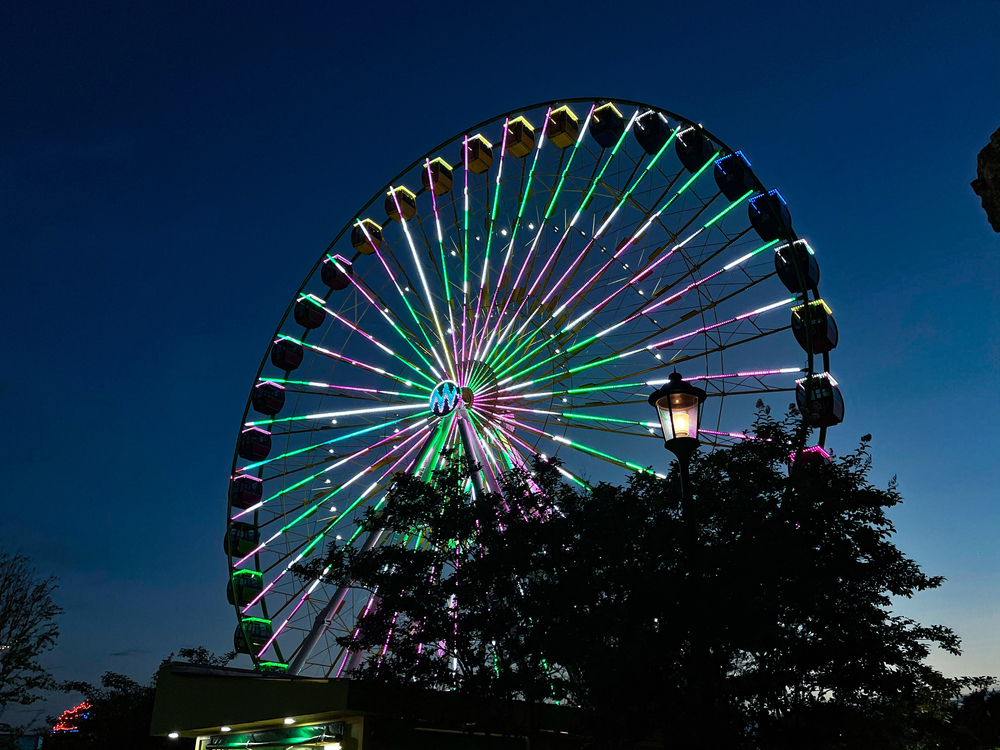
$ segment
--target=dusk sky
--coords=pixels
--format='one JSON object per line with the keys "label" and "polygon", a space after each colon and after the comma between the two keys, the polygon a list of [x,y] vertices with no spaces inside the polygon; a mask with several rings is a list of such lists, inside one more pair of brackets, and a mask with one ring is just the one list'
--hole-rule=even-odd
{"label": "dusk sky", "polygon": [[[8,3],[0,13],[2,78],[0,130],[3,356],[0,390],[5,402],[0,549],[28,554],[39,572],[60,577],[61,639],[46,661],[59,679],[97,680],[106,669],[147,680],[162,658],[183,646],[231,649],[234,615],[225,598],[226,564],[222,548],[229,471],[244,404],[270,336],[297,289],[327,244],[383,184],[429,149],[480,121],[527,104],[584,96],[639,100],[682,113],[749,155],[759,177],[786,197],[798,231],[822,257],[822,289],[841,331],[832,366],[846,400],[846,421],[830,431],[828,446],[842,454],[871,432],[877,483],[897,477],[905,503],[891,510],[899,546],[929,573],[949,579],[942,588],[899,603],[898,613],[953,627],[965,642],[962,658],[935,654],[932,662],[949,675],[1000,674],[1000,365],[998,303],[1000,243],[971,188],[977,154],[1000,124],[1000,5],[995,2],[814,4],[782,3],[484,5],[449,3],[240,4],[88,4]],[[667,454],[655,451],[643,463],[667,463]]]}

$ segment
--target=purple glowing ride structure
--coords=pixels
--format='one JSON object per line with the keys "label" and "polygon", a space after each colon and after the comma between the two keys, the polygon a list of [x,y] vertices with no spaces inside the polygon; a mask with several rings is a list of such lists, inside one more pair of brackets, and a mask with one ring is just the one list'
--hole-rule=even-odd
{"label": "purple glowing ride structure", "polygon": [[838,334],[829,305],[818,296],[819,267],[811,247],[796,235],[783,195],[760,184],[747,158],[692,121],[636,101],[576,99],[527,107],[474,126],[413,162],[364,205],[316,260],[278,326],[251,388],[232,465],[225,546],[231,572],[228,593],[237,615],[235,646],[261,670],[337,677],[348,673],[363,656],[338,646],[337,637],[350,636],[379,601],[364,591],[297,579],[289,570],[335,541],[362,546],[403,543],[376,533],[362,537],[355,521],[370,508],[380,508],[398,471],[428,477],[449,448],[481,465],[473,490],[496,491],[505,473],[538,454],[565,458],[564,478],[587,488],[588,477],[616,481],[661,461],[662,425],[649,419],[647,398],[676,368],[705,395],[693,438],[711,450],[739,442],[761,394],[792,393],[824,445],[826,430],[843,419],[843,400],[828,364]]}

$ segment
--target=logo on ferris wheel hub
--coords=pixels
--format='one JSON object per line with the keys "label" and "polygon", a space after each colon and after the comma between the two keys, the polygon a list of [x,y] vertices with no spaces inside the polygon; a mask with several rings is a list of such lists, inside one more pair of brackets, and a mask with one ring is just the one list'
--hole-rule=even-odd
{"label": "logo on ferris wheel hub", "polygon": [[434,415],[439,417],[444,416],[452,412],[458,405],[462,398],[462,390],[454,381],[448,380],[444,380],[434,387],[430,397],[430,407]]}

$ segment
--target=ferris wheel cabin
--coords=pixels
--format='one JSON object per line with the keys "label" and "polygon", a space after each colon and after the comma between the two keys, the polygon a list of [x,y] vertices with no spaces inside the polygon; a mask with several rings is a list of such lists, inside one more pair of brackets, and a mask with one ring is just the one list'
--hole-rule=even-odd
{"label": "ferris wheel cabin", "polygon": [[271,436],[269,432],[258,427],[252,427],[244,430],[241,434],[238,452],[241,457],[249,461],[258,461],[266,459],[270,452],[271,446]]}
{"label": "ferris wheel cabin", "polygon": [[262,573],[254,570],[241,569],[233,572],[227,587],[227,599],[231,605],[245,606],[251,602],[263,589]]}
{"label": "ferris wheel cabin", "polygon": [[748,213],[751,224],[762,240],[768,242],[778,239],[787,239],[787,230],[791,230],[791,218],[784,199],[777,189],[773,189],[764,194],[754,196],[749,200]]}
{"label": "ferris wheel cabin", "polygon": [[698,130],[692,129],[685,133],[679,133],[675,141],[675,151],[678,158],[686,170],[692,174],[698,172],[716,153],[715,146]]}
{"label": "ferris wheel cabin", "polygon": [[549,116],[545,130],[546,136],[553,145],[560,149],[564,149],[572,145],[579,139],[579,119],[567,105],[553,111]]}
{"label": "ferris wheel cabin", "polygon": [[248,617],[241,620],[234,633],[234,648],[238,653],[249,654],[255,654],[266,644],[273,634],[273,628],[270,619]]}
{"label": "ferris wheel cabin", "polygon": [[810,390],[810,400],[808,412],[810,425],[814,427],[829,427],[840,423],[844,416],[844,401],[835,379],[827,373],[821,373],[808,378],[803,378],[796,381],[796,404],[801,411],[806,412],[807,380]]}
{"label": "ferris wheel cabin", "polygon": [[262,497],[263,479],[244,474],[233,478],[230,483],[229,496],[232,507],[245,510],[259,503]]}
{"label": "ferris wheel cabin", "polygon": [[416,198],[415,194],[404,186],[400,186],[390,189],[387,193],[383,205],[387,217],[392,221],[398,222],[402,219],[408,221],[412,219],[416,213]]}
{"label": "ferris wheel cabin", "polygon": [[[789,292],[801,294],[808,289],[815,290],[818,286],[820,275],[818,263],[809,245],[803,240],[797,240],[790,246],[786,244],[778,247],[775,254],[775,268],[779,279]],[[805,289],[801,283],[795,266],[796,261],[801,269],[805,278]]]}
{"label": "ferris wheel cabin", "polygon": [[354,273],[353,264],[338,254],[332,258],[328,257],[323,261],[321,268],[321,281],[332,290],[336,291],[340,291],[349,287]]}
{"label": "ferris wheel cabin", "polygon": [[528,155],[534,147],[535,143],[534,127],[522,116],[508,122],[506,137],[506,151],[515,158],[522,158]]}
{"label": "ferris wheel cabin", "polygon": [[425,189],[433,192],[433,195],[439,197],[446,194],[451,191],[454,179],[452,166],[439,157],[429,162],[421,172],[421,179]]}
{"label": "ferris wheel cabin", "polygon": [[740,150],[719,159],[715,163],[714,177],[717,185],[724,196],[731,202],[736,201],[747,193],[758,189],[758,183],[751,169],[750,163]]}
{"label": "ferris wheel cabin", "polygon": [[621,112],[616,108],[614,104],[609,102],[595,109],[590,127],[590,132],[596,142],[604,149],[613,147],[624,132],[624,119]]}
{"label": "ferris wheel cabin", "polygon": [[271,351],[270,356],[272,364],[279,369],[287,372],[296,369],[301,363],[303,359],[304,353],[303,347],[298,343],[289,339],[282,338],[274,341]]}
{"label": "ferris wheel cabin", "polygon": [[667,121],[660,113],[650,110],[639,117],[635,122],[633,130],[636,140],[647,154],[654,155],[659,152],[670,137],[671,130]]}
{"label": "ferris wheel cabin", "polygon": [[323,308],[323,301],[310,294],[302,297],[296,302],[293,312],[295,322],[308,330],[312,330],[321,326],[325,320],[326,316],[326,312]]}
{"label": "ferris wheel cabin", "polygon": [[794,336],[802,349],[808,352],[807,327],[811,327],[812,349],[813,354],[822,354],[830,351],[836,347],[838,342],[838,330],[830,309],[823,300],[819,299],[792,308],[791,323]]}
{"label": "ferris wheel cabin", "polygon": [[285,405],[285,390],[283,386],[269,381],[262,381],[255,385],[251,395],[251,402],[253,409],[259,413],[271,416],[278,414]]}
{"label": "ferris wheel cabin", "polygon": [[[238,521],[231,523],[223,539],[223,548],[225,553],[234,557],[242,557],[250,553],[258,546],[260,538],[260,531],[255,525]],[[257,500],[245,507],[250,507],[261,499],[258,494]]]}
{"label": "ferris wheel cabin", "polygon": [[466,157],[468,158],[468,169],[474,174],[482,174],[488,171],[493,162],[493,146],[481,133],[470,138],[463,144],[462,155],[460,162],[464,164]]}
{"label": "ferris wheel cabin", "polygon": [[353,225],[351,233],[351,244],[354,249],[364,255],[372,255],[382,246],[383,240],[382,227],[372,220],[367,218]]}

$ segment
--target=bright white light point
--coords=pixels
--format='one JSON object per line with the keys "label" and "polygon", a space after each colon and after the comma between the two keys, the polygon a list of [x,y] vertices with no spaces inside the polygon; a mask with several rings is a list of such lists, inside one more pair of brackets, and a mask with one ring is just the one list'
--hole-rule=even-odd
{"label": "bright white light point", "polygon": [[295,723],[295,719],[290,717],[286,717],[284,720],[284,724],[288,725],[293,724]]}
{"label": "bright white light point", "polygon": [[662,355],[660,354],[656,354],[655,357],[657,359],[662,359]]}
{"label": "bright white light point", "polygon": [[480,236],[476,236],[475,238],[477,241],[480,240]]}
{"label": "bright white light point", "polygon": [[[337,535],[336,538],[338,540],[342,540],[342,536],[341,535]],[[286,723],[288,723],[288,721],[286,718]]]}
{"label": "bright white light point", "polygon": [[337,420],[336,419],[332,419],[331,422],[333,424],[337,424]]}
{"label": "bright white light point", "polygon": [[409,287],[405,287],[404,291],[408,292],[410,291]]}
{"label": "bright white light point", "polygon": [[529,223],[529,229],[532,230],[535,228],[533,223]]}
{"label": "bright white light point", "polygon": [[454,251],[451,251],[451,256],[455,256],[458,254]]}
{"label": "bright white light point", "polygon": [[501,231],[501,235],[503,236],[507,236],[507,231],[506,229],[502,229]]}
{"label": "bright white light point", "polygon": [[225,726],[220,727],[220,731],[224,732],[228,732],[231,731],[231,727],[227,725],[223,725]]}
{"label": "bright white light point", "polygon": [[638,290],[638,292],[640,296],[644,296],[644,292],[642,290]]}
{"label": "bright white light point", "polygon": [[568,399],[564,398],[562,398],[562,402],[566,403],[567,401],[568,403]]}
{"label": "bright white light point", "polygon": [[331,483],[331,480],[330,479],[326,479],[325,482],[327,484]]}
{"label": "bright white light point", "polygon": [[397,428],[395,429],[394,430],[394,434],[399,432],[399,429]]}
{"label": "bright white light point", "polygon": [[334,452],[334,450],[332,449],[328,449],[328,452],[331,454],[335,453]]}
{"label": "bright white light point", "polygon": [[172,732],[167,735],[171,739],[176,739],[179,737],[179,733],[175,732]]}
{"label": "bright white light point", "polygon": [[655,434],[654,430],[650,428],[649,431],[650,434]]}
{"label": "bright white light point", "polygon": [[330,508],[331,512],[337,512],[337,508],[336,507],[332,507]]}

